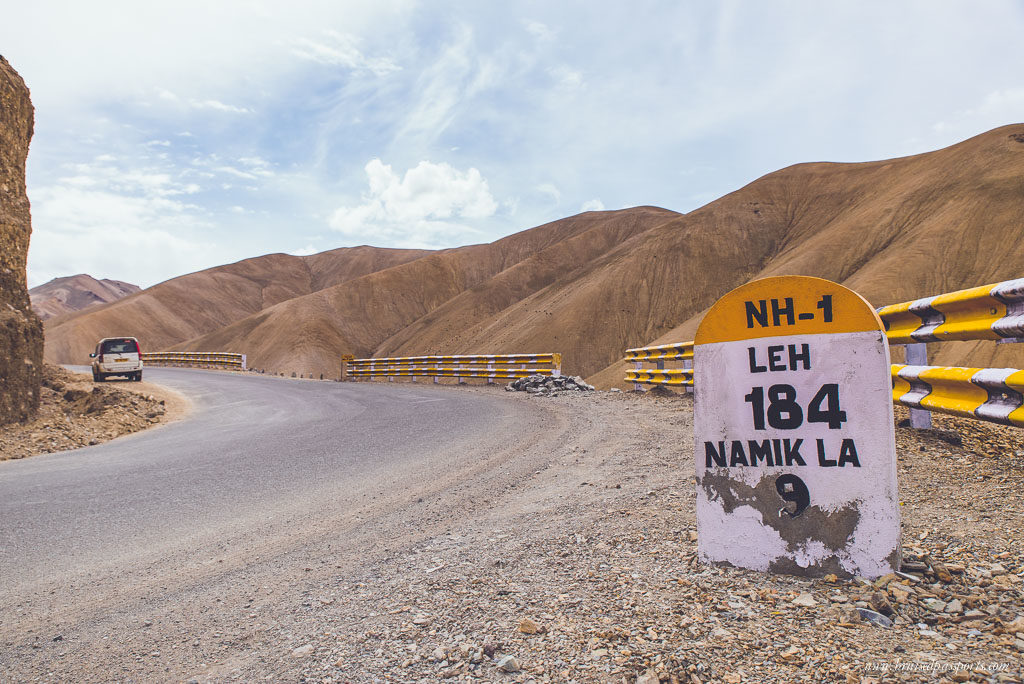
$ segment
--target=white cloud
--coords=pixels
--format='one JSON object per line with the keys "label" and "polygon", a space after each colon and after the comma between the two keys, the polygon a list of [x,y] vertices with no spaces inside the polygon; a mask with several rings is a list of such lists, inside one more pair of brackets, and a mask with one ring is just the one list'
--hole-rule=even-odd
{"label": "white cloud", "polygon": [[227,104],[215,99],[209,99],[205,100],[189,100],[190,106],[196,109],[210,109],[224,112],[242,114],[251,114],[253,110],[243,107]]}
{"label": "white cloud", "polygon": [[208,233],[210,226],[198,217],[191,206],[161,195],[130,196],[98,188],[84,188],[64,184],[35,190],[32,194],[34,229],[32,237],[29,258],[33,280],[44,282],[54,277],[83,272],[99,277],[111,277],[147,286],[165,278],[219,263],[214,247],[209,241],[189,239],[190,235]]}
{"label": "white cloud", "polygon": [[[158,99],[196,110],[211,110],[230,113],[243,114],[250,114],[254,111],[248,108],[225,103],[217,99],[198,99],[192,98],[185,100],[172,91],[162,88],[158,88],[155,93]],[[151,141],[151,144],[157,144],[170,145],[169,141]],[[178,135],[190,136],[191,134],[186,132]]]}
{"label": "white cloud", "polygon": [[362,196],[362,204],[335,209],[329,220],[329,226],[349,237],[373,236],[389,244],[436,246],[441,238],[475,233],[474,229],[448,219],[484,219],[494,215],[498,207],[489,190],[487,182],[476,168],[460,171],[445,163],[421,162],[401,177],[379,159],[372,159],[365,167],[369,188]]}
{"label": "white cloud", "polygon": [[[257,156],[251,156],[241,157],[234,160],[226,160],[216,153],[205,156],[192,158],[190,162],[191,166],[197,169],[203,169],[195,173],[205,178],[214,178],[218,173],[253,181],[272,178],[275,174],[270,163]],[[225,185],[223,189],[230,189],[231,185]]]}
{"label": "white cloud", "polygon": [[46,185],[30,187],[34,227],[29,256],[29,269],[32,282],[44,282],[54,277],[83,272],[99,277],[111,277],[147,286],[157,281],[222,262],[208,236],[212,227],[204,211],[191,200],[203,190],[200,186],[183,178],[171,168],[142,165],[134,167],[116,161],[112,155],[99,155],[94,162],[62,165],[66,174]]}
{"label": "white cloud", "polygon": [[393,60],[384,57],[368,58],[357,48],[357,40],[353,35],[342,34],[332,30],[323,31],[323,40],[304,38],[296,39],[293,44],[293,54],[301,58],[321,64],[344,67],[355,70],[367,70],[379,77],[401,70]]}
{"label": "white cloud", "polygon": [[583,74],[564,65],[548,68],[548,73],[559,87],[566,90],[571,90],[579,88],[584,85],[584,81]]}
{"label": "white cloud", "polygon": [[552,183],[542,183],[536,187],[536,190],[542,194],[552,198],[556,204],[561,202],[562,192]]}
{"label": "white cloud", "polygon": [[551,41],[554,37],[554,32],[545,24],[541,22],[533,20],[528,20],[523,23],[526,31],[539,41],[546,42]]}
{"label": "white cloud", "polygon": [[492,65],[477,58],[473,31],[468,25],[460,25],[455,30],[456,35],[453,41],[445,46],[434,61],[423,69],[417,79],[408,112],[395,136],[395,147],[414,146],[423,149],[428,148],[442,136],[455,119],[460,109],[467,105],[471,97],[497,81]]}
{"label": "white cloud", "polygon": [[293,250],[287,253],[296,256],[307,256],[318,253],[320,251],[311,244],[310,244],[305,247],[298,249]]}
{"label": "white cloud", "polygon": [[581,212],[596,211],[601,211],[605,210],[605,206],[599,198],[595,198],[587,201],[582,204],[580,210]]}

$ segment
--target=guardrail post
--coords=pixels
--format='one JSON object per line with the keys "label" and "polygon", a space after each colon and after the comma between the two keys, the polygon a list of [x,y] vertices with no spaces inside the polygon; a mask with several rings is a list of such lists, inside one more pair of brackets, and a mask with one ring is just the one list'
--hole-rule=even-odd
{"label": "guardrail post", "polygon": [[247,370],[247,358],[246,354],[242,354],[241,357],[241,367],[242,371]]}
{"label": "guardrail post", "polygon": [[[907,365],[924,366],[928,366],[927,351],[927,347],[926,343],[913,343],[905,346],[905,358]],[[931,412],[922,409],[910,408],[910,424],[913,429],[928,429],[932,427]]]}
{"label": "guardrail post", "polygon": [[[488,363],[487,367],[489,371],[493,372],[494,368],[494,364],[492,363]],[[492,377],[488,377],[487,380],[487,384],[492,384],[494,383],[494,379]]]}
{"label": "guardrail post", "polygon": [[[693,369],[693,359],[684,359],[682,363],[683,369]],[[685,393],[689,394],[693,393],[694,389],[692,385],[684,387]]]}
{"label": "guardrail post", "polygon": [[[637,360],[634,364],[635,370],[639,371],[642,367],[642,362]],[[634,391],[641,391],[641,383],[637,382],[634,382]]]}

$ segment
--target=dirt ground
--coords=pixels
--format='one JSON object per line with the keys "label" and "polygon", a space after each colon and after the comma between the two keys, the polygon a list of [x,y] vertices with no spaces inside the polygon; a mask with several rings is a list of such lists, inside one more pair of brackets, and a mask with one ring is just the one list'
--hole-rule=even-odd
{"label": "dirt ground", "polygon": [[[423,464],[434,476],[399,486],[391,481],[350,516],[332,520],[330,510],[289,517],[283,537],[265,529],[255,536],[191,550],[176,575],[148,566],[89,579],[89,600],[62,607],[58,616],[41,622],[22,621],[22,633],[5,641],[16,667],[10,681],[623,682],[805,682],[969,681],[1020,682],[1024,649],[1024,560],[1021,553],[1024,475],[1024,431],[941,416],[930,433],[896,428],[906,572],[877,581],[808,579],[701,565],[696,561],[691,400],[687,397],[600,392],[540,397],[508,392],[508,401],[537,402],[545,417],[522,441],[494,454],[451,454],[443,464]],[[892,626],[878,626],[861,618],[857,607],[888,613]],[[450,387],[438,391],[501,392],[497,387]],[[28,597],[19,609],[30,615],[41,598]]]}
{"label": "dirt ground", "polygon": [[97,444],[159,424],[175,420],[187,414],[188,401],[179,394],[160,385],[146,382],[132,382],[118,378],[95,384],[90,376],[71,372],[58,366],[45,364],[39,413],[31,421],[0,426],[0,460],[15,459]]}

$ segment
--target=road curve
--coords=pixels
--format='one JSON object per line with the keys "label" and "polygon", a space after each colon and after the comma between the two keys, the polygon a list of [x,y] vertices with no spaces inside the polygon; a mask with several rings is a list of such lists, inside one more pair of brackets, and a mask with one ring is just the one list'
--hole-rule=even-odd
{"label": "road curve", "polygon": [[499,393],[461,393],[454,388],[406,384],[314,382],[196,370],[147,369],[147,379],[182,392],[194,402],[191,414],[184,420],[93,447],[0,463],[0,609],[16,603],[24,593],[45,584],[65,585],[75,574],[156,557],[165,549],[196,544],[202,538],[272,523],[275,519],[355,503],[369,496],[362,483],[384,490],[392,474],[454,449],[479,448],[508,437],[509,427],[531,420],[529,405],[508,401]]}

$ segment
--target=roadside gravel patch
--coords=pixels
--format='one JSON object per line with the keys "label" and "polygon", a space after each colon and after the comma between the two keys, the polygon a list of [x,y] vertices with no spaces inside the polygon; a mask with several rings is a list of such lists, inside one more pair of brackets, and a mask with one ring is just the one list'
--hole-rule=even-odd
{"label": "roadside gravel patch", "polygon": [[576,391],[543,397],[488,387],[452,387],[435,392],[479,393],[517,403],[518,436],[482,450],[429,451],[415,471],[390,474],[373,487],[373,500],[334,516],[325,510],[290,515],[285,530],[265,528],[193,550],[176,577],[164,562],[93,580],[88,600],[63,606],[64,632],[55,635],[33,622],[30,634],[14,634],[10,622],[1,622],[15,681],[42,680],[409,682],[808,682],[967,681],[1020,682],[1024,640],[1021,539],[1024,440],[1021,431],[936,415],[936,430],[925,434],[897,427],[905,563],[902,574],[871,581],[776,576],[697,563],[692,458],[692,401],[688,396]]}
{"label": "roadside gravel patch", "polygon": [[31,421],[0,426],[0,460],[17,459],[99,444],[115,438],[180,418],[187,413],[187,400],[179,394],[162,386],[144,382],[116,382],[94,383],[89,376],[47,364],[44,368],[43,385],[40,392],[40,409]]}

